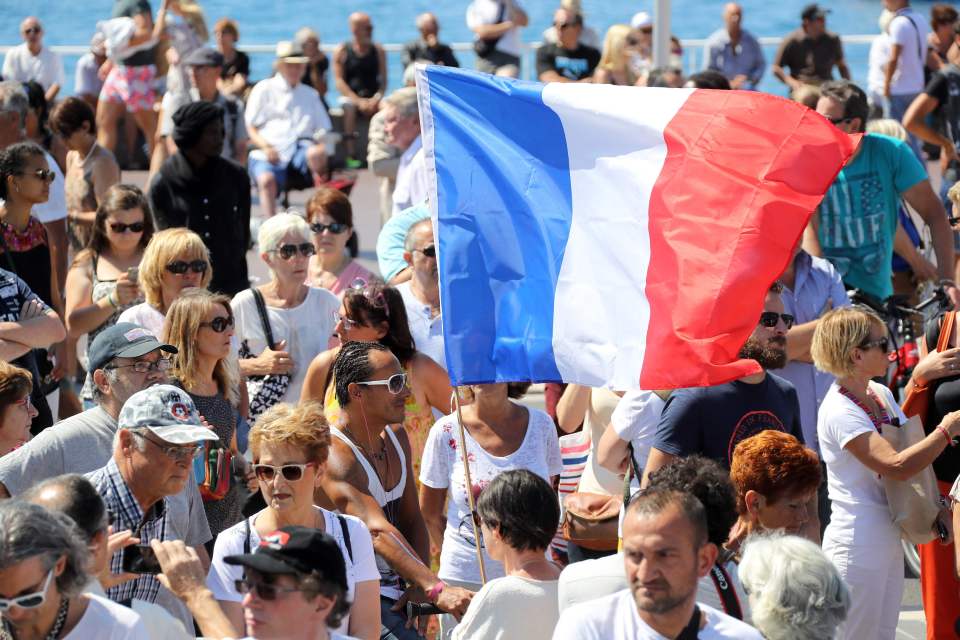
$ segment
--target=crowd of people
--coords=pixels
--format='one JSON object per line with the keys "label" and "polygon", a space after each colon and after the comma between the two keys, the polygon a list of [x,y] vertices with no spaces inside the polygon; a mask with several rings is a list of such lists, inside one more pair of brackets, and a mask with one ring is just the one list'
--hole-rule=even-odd
{"label": "crowd of people", "polygon": [[[794,98],[862,141],[811,217],[738,355],[758,361],[761,372],[713,387],[626,391],[545,384],[546,411],[523,402],[532,380],[452,388],[443,333],[437,250],[412,64],[459,65],[433,13],[416,17],[417,39],[403,47],[404,87],[389,93],[386,55],[365,12],[349,16],[350,38],[326,56],[318,33],[307,26],[277,44],[272,77],[254,80],[236,21],[221,17],[211,31],[196,0],[118,0],[78,63],[73,96],[36,16],[22,21],[23,44],[6,54],[0,93],[0,638],[178,638],[336,639],[639,638],[893,639],[904,585],[902,531],[892,517],[888,485],[933,474],[941,495],[934,542],[919,545],[927,638],[952,638],[960,609],[960,557],[952,544],[953,499],[960,499],[959,349],[952,312],[925,326],[908,390],[929,394],[920,440],[898,450],[883,434],[910,419],[884,385],[891,343],[885,318],[849,303],[848,288],[879,300],[931,283],[958,305],[956,235],[960,133],[960,20],[950,5],[935,5],[928,20],[903,0],[885,0],[866,90],[851,82],[840,39],[826,29],[828,8],[808,4],[769,67]],[[703,71],[684,77],[677,40],[667,66],[653,66],[653,19],[643,11],[600,34],[588,25],[578,0],[562,0],[536,54],[539,81],[756,91],[768,64],[737,3],[723,7],[723,26],[707,38]],[[466,10],[480,72],[517,78],[528,13],[514,0],[472,0]],[[355,212],[341,170],[365,166],[380,180],[379,212]],[[378,216],[377,269],[360,262],[355,219]],[[145,190],[123,180],[138,155],[151,172]],[[304,213],[285,207],[290,190],[309,190]],[[247,259],[269,276],[252,285]]]}

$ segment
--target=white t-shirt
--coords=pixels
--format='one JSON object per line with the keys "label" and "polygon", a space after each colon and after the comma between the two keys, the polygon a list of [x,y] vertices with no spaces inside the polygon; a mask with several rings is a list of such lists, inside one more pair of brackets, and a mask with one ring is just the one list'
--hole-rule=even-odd
{"label": "white t-shirt", "polygon": [[512,640],[520,637],[526,640],[549,640],[559,617],[557,605],[557,581],[542,581],[513,576],[507,576],[489,581],[476,593],[460,623],[454,629],[451,636],[452,640]]}
{"label": "white t-shirt", "polygon": [[23,82],[33,80],[39,83],[46,92],[53,84],[58,84],[63,88],[65,84],[65,76],[61,58],[48,47],[42,46],[39,53],[36,57],[30,52],[26,43],[22,43],[9,51],[5,57],[2,70],[4,80]]}
{"label": "white t-shirt", "polygon": [[[288,164],[296,151],[299,139],[312,137],[319,131],[330,131],[332,127],[329,116],[323,106],[318,92],[312,87],[299,83],[292,88],[279,73],[255,84],[244,108],[245,125],[256,127],[261,135],[277,150],[284,164]],[[264,161],[267,155],[258,148],[250,153],[251,157]]]}
{"label": "white t-shirt", "polygon": [[[624,394],[611,416],[611,426],[620,439],[631,443],[637,468],[642,474],[655,438],[657,428],[665,403],[654,391],[629,391]],[[641,479],[632,474],[630,488],[631,496],[639,490]],[[618,536],[622,536],[623,509],[621,509],[618,524]]]}
{"label": "white t-shirt", "polygon": [[[553,640],[668,640],[655,631],[640,618],[630,588],[600,599],[576,605],[565,610],[561,615],[553,635]],[[756,629],[709,606],[698,603],[702,617],[706,617],[706,624],[698,633],[698,640],[720,640],[724,639],[747,640],[763,640],[763,636]]]}
{"label": "white t-shirt", "polygon": [[101,640],[138,640],[151,637],[146,626],[140,616],[132,610],[102,597],[88,594],[89,602],[86,610],[74,628],[65,636],[63,640],[87,640],[94,638]]}
{"label": "white t-shirt", "polygon": [[927,43],[930,29],[927,19],[910,7],[906,7],[898,12],[889,25],[888,30],[891,42],[902,47],[895,72],[891,82],[891,95],[916,94],[924,89],[924,66],[928,47]]}
{"label": "white t-shirt", "polygon": [[44,155],[50,170],[54,172],[55,178],[49,186],[49,196],[46,202],[34,205],[32,209],[32,215],[44,223],[48,223],[67,218],[67,209],[65,191],[65,182],[63,174],[55,160],[48,152],[44,151]]}
{"label": "white t-shirt", "polygon": [[410,332],[418,351],[428,356],[445,369],[446,365],[442,327],[441,314],[431,316],[430,305],[424,304],[416,298],[411,289],[411,282],[407,281],[396,286],[397,291],[401,294],[407,314]]}
{"label": "white t-shirt", "polygon": [[[148,640],[190,640],[195,637],[192,633],[188,634],[184,629],[183,622],[158,604],[138,599],[133,599],[129,607],[141,618],[148,632]],[[93,578],[84,589],[85,593],[105,599],[106,595],[101,584]]]}
{"label": "white t-shirt", "polygon": [[425,201],[428,195],[427,171],[421,137],[419,135],[403,153],[400,158],[393,196],[393,215]]}
{"label": "white t-shirt", "polygon": [[[365,524],[355,516],[343,515],[347,523],[353,560],[347,550],[339,520],[334,512],[316,507],[324,518],[324,531],[335,539],[342,552],[345,564],[348,589],[347,597],[352,601],[356,583],[368,581],[379,581],[380,575],[376,565],[371,536]],[[242,566],[225,564],[224,560],[226,556],[243,554],[246,531],[246,525],[242,521],[220,533],[216,540],[206,585],[218,601],[240,602],[243,596],[235,590],[235,581],[243,578],[244,571]],[[256,515],[250,517],[250,552],[255,552],[260,542],[260,537],[254,525]],[[349,628],[349,616],[345,616],[338,630],[345,631]]]}
{"label": "white t-shirt", "polygon": [[[429,487],[448,490],[447,522],[442,545],[438,577],[442,579],[476,583],[481,582],[475,554],[474,536],[465,484],[456,415],[452,414],[439,419],[431,428],[426,440],[421,461],[420,482]],[[550,481],[551,476],[559,475],[561,468],[559,442],[553,420],[543,411],[530,408],[527,429],[523,441],[517,450],[505,457],[492,456],[475,442],[469,432],[465,431],[471,478],[476,496],[499,474],[509,470],[526,469]],[[488,579],[504,577],[503,564],[491,559],[484,549],[484,560]]]}
{"label": "white t-shirt", "polygon": [[[267,314],[275,342],[286,341],[286,349],[293,360],[294,366],[290,382],[281,401],[296,404],[299,400],[304,379],[309,366],[314,357],[325,350],[335,327],[334,316],[340,305],[339,299],[327,289],[310,287],[303,302],[296,307],[283,309],[267,306]],[[236,294],[231,303],[236,323],[236,334],[241,348],[244,343],[253,356],[259,355],[267,346],[262,324],[252,292],[248,289]]]}
{"label": "white t-shirt", "polygon": [[880,105],[883,101],[883,87],[885,80],[885,69],[890,57],[891,41],[889,35],[884,32],[875,37],[870,47],[868,56],[867,89],[868,98],[875,104]]}
{"label": "white t-shirt", "polygon": [[117,323],[126,322],[133,323],[145,329],[159,339],[162,335],[165,316],[158,309],[145,302],[133,306],[123,311],[118,318]]}
{"label": "white t-shirt", "polygon": [[[502,2],[495,0],[475,0],[467,7],[466,20],[468,28],[472,29],[478,26],[497,24]],[[496,45],[495,49],[507,54],[520,57],[521,51],[520,28],[514,27],[502,35]],[[511,6],[521,8],[520,3],[507,0],[502,20],[505,21],[510,19],[510,12]]]}

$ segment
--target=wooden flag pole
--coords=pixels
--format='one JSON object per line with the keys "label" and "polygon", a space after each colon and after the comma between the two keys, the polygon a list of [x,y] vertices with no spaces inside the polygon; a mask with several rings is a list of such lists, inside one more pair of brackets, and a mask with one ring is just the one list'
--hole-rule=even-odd
{"label": "wooden flag pole", "polygon": [[460,402],[459,387],[454,387],[453,396],[458,426],[461,456],[463,463],[465,481],[472,526],[474,533],[474,543],[482,585],[486,583],[486,577],[485,566],[481,544],[481,535],[478,523],[478,517],[474,497],[468,461],[465,434]]}

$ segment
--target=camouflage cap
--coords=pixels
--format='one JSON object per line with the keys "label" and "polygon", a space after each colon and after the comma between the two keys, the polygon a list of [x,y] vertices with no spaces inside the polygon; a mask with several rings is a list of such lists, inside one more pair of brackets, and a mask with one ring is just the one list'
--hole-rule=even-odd
{"label": "camouflage cap", "polygon": [[132,395],[122,407],[118,420],[119,428],[134,429],[146,428],[163,440],[173,444],[190,444],[205,440],[217,440],[217,436],[213,431],[202,424],[200,416],[191,398],[183,389],[170,385],[154,385]]}

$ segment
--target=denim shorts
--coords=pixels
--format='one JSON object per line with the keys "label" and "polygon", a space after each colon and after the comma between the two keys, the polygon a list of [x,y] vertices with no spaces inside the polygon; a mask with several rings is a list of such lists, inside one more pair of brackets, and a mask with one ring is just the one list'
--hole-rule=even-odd
{"label": "denim shorts", "polygon": [[289,170],[295,171],[306,178],[310,178],[311,172],[307,160],[307,151],[313,143],[306,141],[300,141],[294,154],[289,163],[285,165],[280,163],[275,164],[263,159],[252,156],[248,158],[248,171],[255,181],[261,175],[267,172],[273,173],[277,183],[278,190],[283,192],[287,181],[287,174]]}

